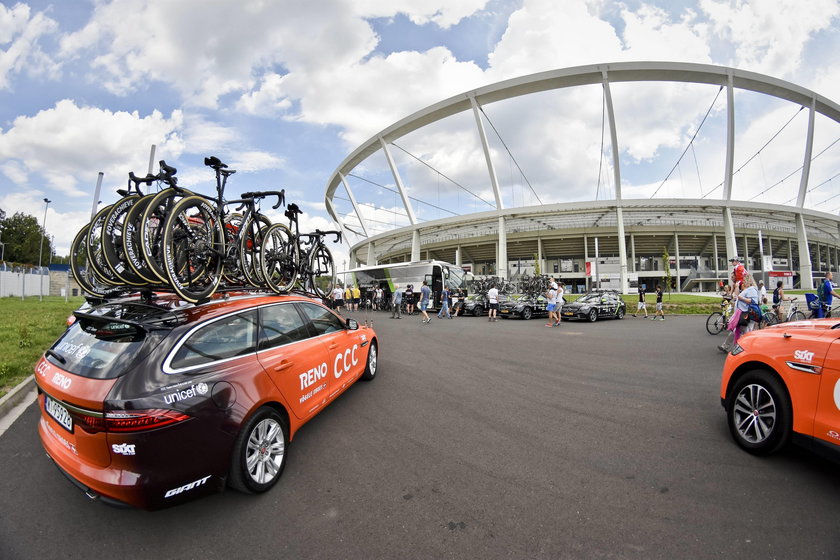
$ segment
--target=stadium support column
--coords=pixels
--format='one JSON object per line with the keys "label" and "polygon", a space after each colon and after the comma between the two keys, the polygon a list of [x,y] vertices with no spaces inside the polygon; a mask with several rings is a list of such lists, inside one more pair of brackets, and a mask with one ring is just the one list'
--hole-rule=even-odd
{"label": "stadium support column", "polygon": [[497,275],[503,279],[508,279],[507,240],[505,226],[506,225],[504,216],[499,216],[498,235],[497,262]]}
{"label": "stadium support column", "polygon": [[604,93],[611,138],[611,150],[612,154],[616,200],[616,213],[620,269],[620,292],[628,294],[627,269],[627,255],[625,234],[623,218],[621,188],[620,158],[614,112],[607,70],[602,70],[602,82]]}
{"label": "stadium support column", "polygon": [[727,260],[737,256],[737,247],[735,237],[734,226],[730,207],[732,192],[734,157],[734,133],[735,129],[734,106],[734,78],[730,69],[727,84],[727,125],[723,199],[725,205],[723,211],[724,231],[726,243]]}
{"label": "stadium support column", "polygon": [[719,259],[717,241],[717,235],[713,234],[712,238],[713,244],[713,251],[714,267],[715,277],[719,278],[720,274],[719,263]]}
{"label": "stadium support column", "polygon": [[376,259],[375,251],[373,242],[369,242],[368,245],[366,264],[368,266],[372,266],[377,264]]}
{"label": "stadium support column", "polygon": [[542,275],[548,274],[546,270],[546,263],[544,258],[543,260],[543,245],[541,237],[537,236],[537,261],[534,266],[538,265]]}
{"label": "stadium support column", "polygon": [[797,203],[799,211],[796,215],[797,232],[799,249],[800,289],[810,290],[814,288],[813,281],[813,269],[808,244],[806,229],[802,212],[807,191],[812,155],[816,99],[812,97],[809,109],[809,118],[804,157]]}
{"label": "stadium support column", "polygon": [[[416,226],[417,222],[415,215],[398,169],[394,161],[389,148],[383,137],[379,136],[379,141],[393,176],[404,206],[409,221],[412,226]],[[420,250],[420,240],[419,231],[415,230],[412,239],[412,247],[411,252],[413,261],[419,260]]]}
{"label": "stadium support column", "polygon": [[350,188],[343,174],[339,173],[339,177],[348,195],[357,217],[359,221],[365,237],[370,237],[367,226],[366,221],[363,217],[353,191]]}

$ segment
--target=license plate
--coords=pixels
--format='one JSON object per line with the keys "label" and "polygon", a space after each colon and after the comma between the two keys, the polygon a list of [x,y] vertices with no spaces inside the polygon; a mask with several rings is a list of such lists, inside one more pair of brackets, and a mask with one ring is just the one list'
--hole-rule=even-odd
{"label": "license plate", "polygon": [[45,395],[45,409],[50,416],[57,422],[70,432],[73,433],[73,421],[67,409],[62,405]]}
{"label": "license plate", "polygon": [[575,314],[572,312],[566,312],[564,313],[563,314],[563,315],[568,316],[572,316]]}
{"label": "license plate", "polygon": [[500,314],[509,314],[510,312],[511,311],[507,310],[504,309],[500,311]]}

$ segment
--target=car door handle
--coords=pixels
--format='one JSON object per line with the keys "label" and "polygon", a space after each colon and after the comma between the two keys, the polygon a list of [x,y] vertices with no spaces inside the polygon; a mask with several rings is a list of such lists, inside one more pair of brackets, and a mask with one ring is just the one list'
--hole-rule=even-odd
{"label": "car door handle", "polygon": [[291,366],[295,363],[287,360],[283,360],[280,364],[275,367],[274,366],[274,371],[277,372],[285,370],[291,367]]}
{"label": "car door handle", "polygon": [[334,349],[338,348],[338,344],[333,344],[328,347],[329,350],[336,350]]}

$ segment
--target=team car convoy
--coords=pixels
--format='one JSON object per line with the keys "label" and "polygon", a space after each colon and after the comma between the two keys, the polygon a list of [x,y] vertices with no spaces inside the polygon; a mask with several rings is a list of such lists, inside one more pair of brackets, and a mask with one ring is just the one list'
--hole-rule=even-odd
{"label": "team car convoy", "polygon": [[40,407],[39,436],[47,453],[61,471],[91,498],[148,509],[167,507],[229,486],[248,493],[261,493],[274,486],[284,470],[289,445],[298,429],[359,379],[370,380],[377,374],[378,340],[374,329],[341,317],[314,299],[295,295],[270,296],[241,293],[190,306],[171,294],[150,299],[127,298],[75,313],[76,320],[45,354],[35,368]]}
{"label": "team car convoy", "polygon": [[756,455],[769,455],[791,441],[835,460],[840,460],[840,318],[785,323],[744,334],[733,347],[726,359],[721,379],[720,396],[732,437],[741,448]]}

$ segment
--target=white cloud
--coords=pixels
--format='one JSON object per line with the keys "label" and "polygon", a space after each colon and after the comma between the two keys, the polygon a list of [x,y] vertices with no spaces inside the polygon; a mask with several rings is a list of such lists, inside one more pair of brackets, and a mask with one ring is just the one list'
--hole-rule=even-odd
{"label": "white cloud", "polygon": [[397,13],[404,13],[414,24],[421,25],[433,23],[444,29],[459,23],[462,19],[471,15],[485,7],[487,0],[450,0],[442,2],[418,2],[414,0],[355,0],[354,9],[358,15],[365,18],[374,17],[391,17]]}
{"label": "white cloud", "polygon": [[40,12],[32,15],[29,5],[19,3],[10,8],[0,3],[0,89],[9,89],[11,75],[23,73],[34,75],[44,74],[54,76],[57,71],[57,66],[40,48],[39,43],[44,37],[55,32],[57,28],[57,23]]}
{"label": "white cloud", "polygon": [[755,1],[751,2],[739,1],[699,0],[699,8],[706,13],[714,26],[714,31],[733,44],[736,50],[731,63],[740,68],[782,77],[797,70],[806,44],[816,32],[829,29],[835,24],[834,20],[840,15],[840,4],[835,0],[813,0],[806,3],[796,0]]}
{"label": "white cloud", "polygon": [[[28,184],[17,183],[24,189],[41,177],[54,188],[70,196],[84,196],[79,184],[91,184],[99,171],[103,171],[109,180],[122,184],[128,171],[146,170],[148,164],[147,149],[153,144],[170,153],[179,154],[184,148],[179,134],[182,126],[182,113],[176,110],[167,120],[158,110],[143,118],[138,113],[114,112],[97,108],[78,106],[72,100],[62,100],[52,108],[41,111],[32,117],[22,116],[15,119],[10,129],[0,133],[0,159],[7,160],[5,171],[12,170],[11,178],[22,179],[27,172],[30,177]],[[17,165],[16,172],[10,165]]]}

